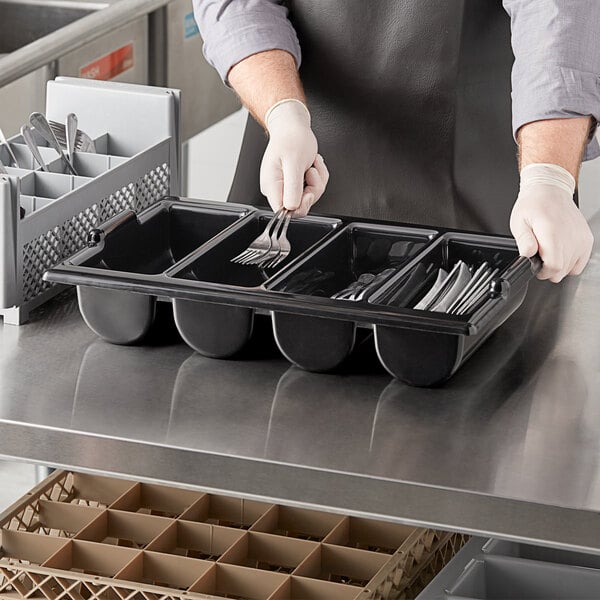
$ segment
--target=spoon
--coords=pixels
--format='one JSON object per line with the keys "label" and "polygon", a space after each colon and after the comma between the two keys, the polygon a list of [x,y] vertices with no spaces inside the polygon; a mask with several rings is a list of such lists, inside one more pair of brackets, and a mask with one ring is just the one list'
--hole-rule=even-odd
{"label": "spoon", "polygon": [[5,146],[9,154],[11,160],[15,167],[20,168],[16,157],[10,145],[1,128],[0,129],[0,146]]}
{"label": "spoon", "polygon": [[48,169],[40,153],[34,138],[32,128],[28,125],[23,125],[21,128],[21,134],[28,148],[40,166],[43,171],[48,172]]}

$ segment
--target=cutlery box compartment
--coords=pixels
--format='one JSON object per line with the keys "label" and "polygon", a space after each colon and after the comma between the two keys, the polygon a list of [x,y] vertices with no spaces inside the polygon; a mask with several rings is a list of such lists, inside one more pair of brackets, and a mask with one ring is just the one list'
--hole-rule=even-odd
{"label": "cutlery box compartment", "polygon": [[[257,289],[277,271],[233,263],[229,260],[248,246],[264,229],[272,214],[265,211],[256,211],[247,206],[210,202],[196,202],[167,198],[138,216],[132,211],[122,213],[90,234],[90,247],[68,261],[72,267],[95,280],[97,285],[78,285],[78,299],[81,312],[86,322],[98,335],[113,343],[128,344],[137,342],[147,334],[156,318],[156,300],[173,282],[237,289]],[[208,303],[175,295],[172,299],[174,318],[180,334],[190,346],[204,355],[221,358],[234,354],[245,346],[252,334],[254,318],[254,309],[222,303]],[[293,250],[282,266],[294,260],[340,225],[340,220],[315,217],[309,217],[291,223],[287,233]],[[123,284],[115,289],[111,283],[118,279]]]}
{"label": "cutlery box compartment", "polygon": [[287,234],[291,247],[291,253],[276,270],[231,262],[231,258],[235,257],[243,251],[263,232],[273,213],[266,211],[256,211],[249,215],[239,227],[233,228],[218,240],[218,243],[212,244],[200,253],[172,272],[171,276],[175,278],[246,288],[259,287],[275,273],[298,257],[332,231],[339,223],[335,220],[308,217],[304,219],[291,221]]}
{"label": "cutlery box compartment", "polygon": [[[275,269],[235,263],[230,260],[245,250],[264,230],[273,213],[266,211],[256,211],[237,227],[233,229],[193,259],[171,273],[174,278],[229,287],[233,289],[259,288],[275,274],[296,259],[340,225],[339,220],[314,217],[310,217],[290,222],[287,236],[291,245],[291,254]],[[203,355],[215,358],[225,358],[236,354],[246,345],[252,335],[255,312],[253,308],[231,305],[224,303],[211,303],[174,297],[173,304],[175,322],[186,343]]]}
{"label": "cutlery box compartment", "polygon": [[[198,207],[194,210],[181,203],[163,201],[145,213],[138,219],[133,211],[124,212],[107,223],[103,230],[91,230],[90,235],[90,247],[81,254],[81,267],[92,273],[103,273],[108,276],[135,277],[152,282],[153,276],[161,275],[202,245],[237,222],[248,212],[246,208],[229,205],[213,205]],[[149,331],[156,317],[156,295],[131,293],[127,291],[81,286],[78,290],[80,310],[89,327],[106,340],[116,343],[128,344],[138,341]]]}
{"label": "cutlery box compartment", "polygon": [[[387,553],[347,547],[343,536],[337,544],[335,533],[348,517],[309,510],[164,486],[61,471],[57,471],[0,515],[0,596],[5,597],[43,597],[49,600],[80,600],[84,598],[169,598],[173,600],[217,600],[224,597],[263,600],[388,600],[413,597],[411,585],[421,577],[428,577],[446,563],[465,542],[465,536],[429,529],[406,527],[406,535],[385,535],[385,528],[393,525],[364,519],[358,536],[375,534],[397,545]],[[287,534],[292,531],[315,530],[325,542]]]}
{"label": "cutlery box compartment", "polygon": [[180,203],[167,203],[163,202],[144,214],[143,218],[137,219],[134,212],[130,211],[117,217],[111,224],[115,226],[112,234],[106,235],[100,230],[93,231],[90,243],[94,243],[93,237],[96,233],[100,236],[98,245],[93,249],[92,257],[82,262],[82,266],[91,268],[145,275],[156,275],[164,272],[198,248],[244,216],[248,212],[244,208],[228,206],[205,206],[200,210],[191,209]]}
{"label": "cutlery box compartment", "polygon": [[[373,330],[379,361],[393,376],[411,385],[432,386],[445,382],[521,304],[534,273],[532,261],[518,257],[517,245],[511,238],[372,221],[356,222],[339,217],[310,216],[291,222],[288,234],[293,253],[273,270],[230,262],[264,230],[272,213],[247,206],[167,198],[138,215],[126,211],[92,232],[91,246],[45,274],[49,281],[77,285],[80,309],[88,325],[103,338],[115,343],[134,343],[143,339],[154,321],[157,298],[171,301],[177,329],[188,345],[205,356],[222,359],[237,354],[251,339],[256,311],[270,312],[275,341],[285,358],[307,371],[325,372],[340,366],[352,351],[359,327]],[[418,268],[450,269],[460,260],[476,269],[484,260],[498,270],[486,281],[475,309],[461,315],[415,309],[418,294],[407,307],[390,305],[389,300]]]}
{"label": "cutlery box compartment", "polygon": [[[479,317],[469,310],[464,316],[405,308],[401,310],[419,313],[459,325],[467,322],[474,316],[479,323],[477,330],[457,334],[415,327],[410,329],[374,324],[374,334],[377,353],[383,365],[395,377],[413,386],[432,386],[445,382],[523,302],[528,287],[517,281],[504,292],[502,297],[487,300]],[[434,271],[442,268],[449,273],[459,260],[472,267],[472,273],[484,262],[503,273],[517,256],[513,241],[474,234],[446,233],[434,242],[411,267],[392,279],[368,300],[372,305],[387,306],[389,299],[419,265],[433,265]],[[411,306],[417,304],[428,290],[424,290],[412,299]]]}
{"label": "cutlery box compartment", "polygon": [[[270,290],[329,298],[355,281],[362,275],[368,273],[377,274],[389,268],[399,269],[424,248],[427,243],[436,236],[437,232],[432,230],[352,223],[317,249],[283,278],[278,278],[267,286]],[[301,274],[314,272],[326,275],[318,287],[310,286],[308,281],[303,287]]]}
{"label": "cutlery box compartment", "polygon": [[[267,289],[276,292],[327,299],[338,306],[341,313],[354,301],[330,298],[366,274],[378,275],[388,269],[401,269],[438,233],[432,230],[397,227],[386,225],[351,223],[286,274],[267,284]],[[307,315],[275,310],[272,314],[274,335],[279,349],[288,360],[303,369],[320,372],[326,372],[339,366],[351,353],[355,343],[357,322],[353,319],[328,318],[323,315]],[[309,280],[322,278],[317,287]]]}

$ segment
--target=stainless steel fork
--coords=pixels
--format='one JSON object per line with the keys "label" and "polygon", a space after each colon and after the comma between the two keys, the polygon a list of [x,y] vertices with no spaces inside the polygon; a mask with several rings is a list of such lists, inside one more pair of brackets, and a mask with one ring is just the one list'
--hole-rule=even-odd
{"label": "stainless steel fork", "polygon": [[265,229],[248,247],[248,248],[235,257],[231,259],[231,262],[246,264],[250,261],[263,256],[271,250],[272,244],[271,230],[283,213],[283,209],[280,209],[269,221]]}
{"label": "stainless steel fork", "polygon": [[[75,141],[75,150],[79,152],[90,153],[96,153],[96,148],[94,142],[89,135],[80,129],[78,129]],[[65,149],[67,148],[66,126],[53,120],[49,120],[50,127],[54,133],[61,146]]]}
{"label": "stainless steel fork", "polygon": [[285,260],[291,252],[291,245],[287,237],[287,231],[292,218],[292,212],[287,210],[284,219],[280,222],[279,229],[276,233],[279,249],[277,255],[274,256],[272,260],[265,257],[265,262],[260,261],[263,268],[273,268]]}

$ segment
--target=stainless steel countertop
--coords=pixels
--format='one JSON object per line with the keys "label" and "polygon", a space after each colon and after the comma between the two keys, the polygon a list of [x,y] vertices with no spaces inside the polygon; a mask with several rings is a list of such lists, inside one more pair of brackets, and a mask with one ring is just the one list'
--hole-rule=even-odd
{"label": "stainless steel countertop", "polygon": [[[0,326],[0,454],[26,461],[260,497],[274,501],[327,508],[410,523],[433,524],[453,529],[600,551],[600,340],[597,311],[600,294],[600,252],[596,252],[584,275],[559,286],[535,281],[524,304],[442,389],[414,389],[394,381],[378,366],[370,340],[365,341],[344,373],[334,375],[310,374],[289,366],[273,348],[267,319],[260,321],[253,348],[237,361],[218,361],[199,357],[177,338],[167,320],[162,337],[144,347],[116,347],[98,340],[81,320],[72,294],[64,295],[35,313],[33,322],[22,327]],[[592,225],[600,230],[600,217]]]}

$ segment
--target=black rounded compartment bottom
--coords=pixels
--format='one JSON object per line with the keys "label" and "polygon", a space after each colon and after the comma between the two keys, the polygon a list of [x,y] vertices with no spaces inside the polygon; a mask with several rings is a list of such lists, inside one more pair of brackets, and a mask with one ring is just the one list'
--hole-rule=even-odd
{"label": "black rounded compartment bottom", "polygon": [[275,312],[272,317],[274,334],[277,345],[284,356],[291,362],[301,368],[309,371],[322,372],[333,370],[344,362],[353,349],[356,335],[356,326],[354,322]]}
{"label": "black rounded compartment bottom", "polygon": [[226,358],[236,355],[246,344],[252,335],[254,316],[254,311],[248,308],[235,306],[230,306],[190,300],[174,299],[173,306],[175,322],[182,337],[188,345],[202,355],[212,358]]}
{"label": "black rounded compartment bottom", "polygon": [[124,345],[137,343],[143,339],[150,329],[154,321],[156,300],[154,296],[118,290],[82,286],[78,286],[77,292],[80,311],[87,325],[98,335],[107,341],[115,344]]}

